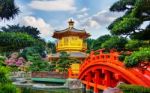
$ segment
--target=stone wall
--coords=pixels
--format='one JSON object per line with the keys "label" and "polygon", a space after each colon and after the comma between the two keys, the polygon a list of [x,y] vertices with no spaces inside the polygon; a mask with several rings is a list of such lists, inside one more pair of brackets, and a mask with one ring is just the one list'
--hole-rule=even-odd
{"label": "stone wall", "polygon": [[77,79],[67,79],[67,81],[64,86],[66,86],[70,89],[78,89],[83,88],[82,85],[81,81]]}
{"label": "stone wall", "polygon": [[15,72],[11,72],[10,76],[12,77],[21,78],[31,78],[31,72],[28,72],[19,71]]}

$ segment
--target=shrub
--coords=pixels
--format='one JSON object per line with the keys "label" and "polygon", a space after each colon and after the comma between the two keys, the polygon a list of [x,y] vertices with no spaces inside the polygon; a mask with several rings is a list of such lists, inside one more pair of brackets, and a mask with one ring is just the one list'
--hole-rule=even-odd
{"label": "shrub", "polygon": [[16,87],[16,86],[12,84],[10,79],[9,78],[9,68],[2,66],[0,66],[0,93],[19,93],[19,91]]}
{"label": "shrub", "polygon": [[124,62],[126,67],[133,67],[138,65],[139,63],[144,62],[150,62],[150,47],[146,48],[142,48],[138,51],[133,52],[130,56],[126,56],[125,58],[125,62]]}
{"label": "shrub", "polygon": [[127,39],[126,38],[114,36],[115,37],[112,37],[103,43],[102,43],[101,47],[103,48],[110,49],[114,49],[112,48],[119,50],[119,51],[125,48],[125,44],[127,43]]}
{"label": "shrub", "polygon": [[43,60],[42,60],[41,56],[37,53],[32,54],[27,56],[28,62],[29,60],[32,64],[30,66],[30,70],[33,71],[49,71],[49,63]]}
{"label": "shrub", "polygon": [[120,88],[122,90],[123,90],[124,93],[150,93],[150,88],[147,88],[142,86],[132,85],[125,84],[121,84],[117,87]]}
{"label": "shrub", "polygon": [[0,89],[0,93],[20,93],[20,91],[16,86],[11,83],[7,83],[2,85],[1,83],[0,86],[1,86]]}
{"label": "shrub", "polygon": [[0,66],[4,66],[4,64],[5,66],[4,61],[6,58],[2,56],[0,56]]}
{"label": "shrub", "polygon": [[0,83],[5,83],[10,82],[9,77],[8,79],[9,75],[9,69],[3,66],[0,66]]}
{"label": "shrub", "polygon": [[139,50],[137,49],[143,45],[143,42],[138,40],[129,40],[127,44],[125,45],[126,49],[131,50]]}

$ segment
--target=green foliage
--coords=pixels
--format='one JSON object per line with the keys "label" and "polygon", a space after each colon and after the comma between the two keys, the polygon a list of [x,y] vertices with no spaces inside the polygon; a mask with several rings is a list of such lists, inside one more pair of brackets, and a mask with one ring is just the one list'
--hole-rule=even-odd
{"label": "green foliage", "polygon": [[126,49],[131,50],[137,50],[144,45],[143,41],[135,40],[128,40],[128,43],[125,45]]}
{"label": "green foliage", "polygon": [[54,42],[49,41],[47,44],[47,46],[50,50],[51,53],[56,53],[56,46]]}
{"label": "green foliage", "polygon": [[103,48],[101,47],[102,43],[103,43],[111,38],[111,36],[109,35],[104,35],[102,36],[101,36],[95,40],[93,46],[93,50],[97,50]]}
{"label": "green foliage", "polygon": [[68,54],[65,52],[61,52],[59,59],[57,62],[56,70],[57,69],[60,71],[64,72],[68,71],[68,67],[69,69],[72,63],[79,63],[79,60],[75,59],[73,59],[69,58],[69,54]]}
{"label": "green foliage", "polygon": [[10,82],[9,77],[9,69],[3,66],[0,66],[0,75],[1,79],[0,77],[0,83],[9,83]]}
{"label": "green foliage", "polygon": [[124,93],[150,93],[150,88],[147,88],[142,86],[132,85],[125,84],[121,84],[117,87],[120,88],[122,90],[123,90]]}
{"label": "green foliage", "polygon": [[[39,37],[40,31],[36,28],[30,26],[26,26],[14,25],[8,25],[8,27],[2,27],[1,29],[3,33],[8,33],[19,34],[17,33],[21,34],[21,33],[26,35],[30,35],[29,36],[27,40],[25,43],[27,42],[28,44],[28,39],[31,40],[32,37],[34,41],[35,42],[37,43],[33,43],[32,44],[32,48],[30,45],[26,47],[30,48],[32,49],[26,49],[29,50],[35,50],[42,55],[44,50],[45,50],[45,44],[46,44],[44,40]],[[17,42],[21,42],[23,40],[19,40],[19,38],[16,39]],[[4,40],[4,44],[6,41],[7,40]],[[8,39],[10,39],[9,37]]]}
{"label": "green foliage", "polygon": [[126,56],[127,55],[123,54],[119,56],[119,60],[121,61],[125,61],[124,60]]}
{"label": "green foliage", "polygon": [[27,33],[27,34],[32,36],[34,38],[39,39],[40,37],[39,38],[40,31],[36,28],[29,26],[20,26],[19,24],[17,25],[8,25],[7,27],[3,27],[1,28],[2,32],[14,32],[19,33],[17,32],[22,33]]}
{"label": "green foliage", "polygon": [[69,54],[68,54],[65,52],[61,52],[59,59],[57,62],[56,70],[57,69],[60,71],[67,71],[71,64],[69,58]]}
{"label": "green foliage", "polygon": [[136,0],[120,0],[116,2],[111,6],[110,10],[113,11],[118,11],[118,12],[127,10],[130,9],[126,6],[128,5],[133,6],[134,5]]}
{"label": "green foliage", "polygon": [[19,91],[16,87],[16,86],[12,84],[10,79],[9,76],[10,69],[6,67],[2,66],[0,66],[0,93],[19,93]]}
{"label": "green foliage", "polygon": [[102,43],[101,47],[103,48],[110,49],[114,49],[112,48],[119,50],[121,50],[125,48],[125,44],[127,43],[127,39],[126,38],[114,36],[114,37],[111,38],[103,43]]}
{"label": "green foliage", "polygon": [[150,47],[146,48],[143,48],[138,51],[133,52],[131,55],[126,57],[125,59],[125,63],[126,67],[134,67],[138,65],[139,63],[144,62],[150,62]]}
{"label": "green foliage", "polygon": [[138,28],[141,22],[139,19],[133,17],[127,16],[128,17],[124,17],[123,20],[115,24],[111,30],[111,33],[114,35],[124,35],[130,33],[130,31],[134,31],[133,30]]}
{"label": "green foliage", "polygon": [[0,84],[0,93],[20,93],[20,91],[16,86],[11,83],[7,83],[5,84]]}
{"label": "green foliage", "polygon": [[87,46],[87,51],[85,52],[90,53],[91,50],[93,50],[94,44],[95,39],[88,38],[87,40],[86,38]]}
{"label": "green foliage", "polygon": [[150,14],[149,10],[150,10],[149,4],[150,6],[150,1],[148,0],[119,0],[113,4],[110,9],[110,11],[122,12],[125,11],[125,14],[121,17],[117,19],[108,26],[108,28],[114,36],[115,35],[126,35],[133,39],[148,40],[150,39],[149,35],[150,31],[149,26],[150,25],[149,23],[145,29],[141,28],[141,25],[145,22],[150,20]]}
{"label": "green foliage", "polygon": [[1,19],[5,19],[9,20],[10,18],[14,18],[19,12],[19,8],[16,7],[14,3],[14,0],[0,0],[0,17]]}
{"label": "green foliage", "polygon": [[45,52],[44,54],[45,49],[45,46],[41,44],[42,45],[36,45],[38,46],[33,45],[35,46],[25,48],[21,53],[21,57],[22,55],[26,60],[27,58],[27,56],[30,55],[37,53],[40,54],[41,57],[45,57]]}
{"label": "green foliage", "polygon": [[28,61],[32,62],[31,67],[30,65],[30,70],[33,71],[49,71],[49,63],[41,59],[40,55],[37,53],[32,54],[34,53],[30,54],[29,53],[27,57]]}
{"label": "green foliage", "polygon": [[0,66],[4,66],[5,65],[4,62],[6,58],[2,56],[0,56]]}
{"label": "green foliage", "polygon": [[112,37],[109,35],[104,35],[102,36],[98,37],[100,38],[94,39],[89,39],[85,40],[87,41],[87,53],[88,53],[92,50],[97,50],[103,48],[101,47],[102,43],[103,43]]}
{"label": "green foliage", "polygon": [[23,48],[28,47],[33,45],[35,41],[32,37],[27,34],[23,33],[13,33],[15,32],[8,33],[4,32],[0,32],[0,42],[1,40],[0,46],[0,50],[1,52],[5,52],[9,51],[9,52],[11,51],[15,51]]}
{"label": "green foliage", "polygon": [[146,40],[150,40],[149,38],[150,32],[150,24],[149,24],[144,31],[136,32],[138,33],[134,33],[129,37],[132,39]]}

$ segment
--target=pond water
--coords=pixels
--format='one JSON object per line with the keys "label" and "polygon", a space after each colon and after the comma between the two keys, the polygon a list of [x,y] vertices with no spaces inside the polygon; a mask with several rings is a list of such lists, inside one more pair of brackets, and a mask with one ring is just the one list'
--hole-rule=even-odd
{"label": "pond water", "polygon": [[22,86],[21,91],[21,93],[82,93],[82,89],[71,90],[67,89],[47,89],[43,90],[41,89],[37,89],[25,87],[23,88]]}

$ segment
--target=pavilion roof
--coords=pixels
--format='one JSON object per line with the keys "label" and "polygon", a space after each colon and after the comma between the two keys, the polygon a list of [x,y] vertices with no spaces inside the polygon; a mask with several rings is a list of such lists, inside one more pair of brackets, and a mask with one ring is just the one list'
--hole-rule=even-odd
{"label": "pavilion roof", "polygon": [[57,38],[59,38],[67,36],[78,36],[82,38],[86,38],[90,36],[91,35],[84,30],[86,29],[81,30],[74,28],[73,24],[74,26],[74,21],[71,20],[67,23],[69,23],[69,27],[65,29],[61,30],[56,30],[53,35],[52,37]]}

